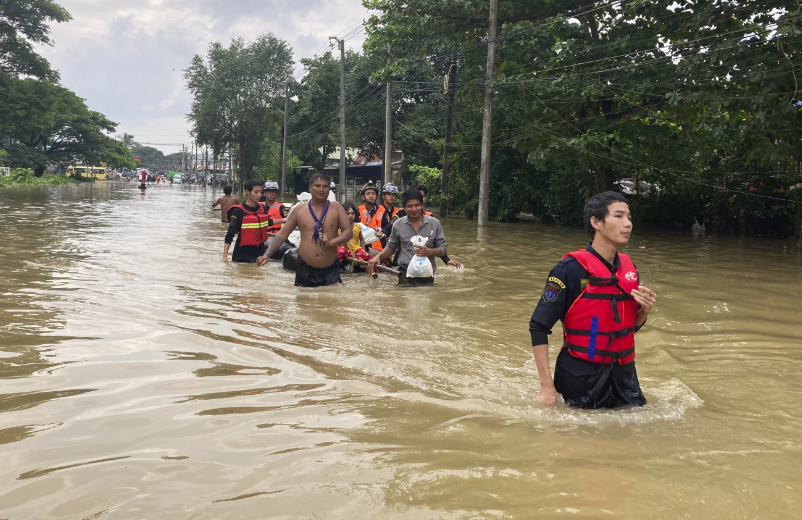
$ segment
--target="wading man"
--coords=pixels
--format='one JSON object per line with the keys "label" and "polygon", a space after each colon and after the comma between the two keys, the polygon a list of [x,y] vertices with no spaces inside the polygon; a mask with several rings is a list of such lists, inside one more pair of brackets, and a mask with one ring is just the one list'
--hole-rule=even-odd
{"label": "wading man", "polygon": [[[297,226],[300,230],[301,238],[298,254],[295,285],[301,287],[318,287],[341,283],[337,253],[337,247],[345,244],[353,237],[353,228],[342,205],[338,202],[328,200],[331,179],[323,171],[312,174],[310,182],[310,193],[312,197],[308,204],[299,207],[290,213],[286,223],[270,243],[266,251],[258,260],[259,265],[264,265]],[[342,233],[337,235],[339,229]]]}
{"label": "wading man", "polygon": [[[617,192],[605,192],[590,198],[584,209],[584,224],[592,242],[586,249],[567,254],[551,271],[541,298],[530,321],[530,332],[540,385],[537,401],[545,405],[555,405],[560,393],[568,405],[581,408],[612,408],[627,404],[641,406],[646,403],[638,381],[635,364],[635,335],[645,323],[656,302],[656,296],[653,291],[639,284],[639,275],[629,256],[616,251],[628,243],[632,229],[630,212],[625,197]],[[562,321],[564,335],[562,348],[556,360],[553,382],[548,357],[548,336],[558,320]]]}
{"label": "wading man", "polygon": [[[406,273],[407,269],[414,256],[428,257],[435,272],[436,270],[435,258],[447,256],[447,246],[443,228],[437,219],[423,214],[423,198],[418,188],[410,188],[402,194],[402,203],[407,215],[400,218],[393,224],[391,233],[386,245],[379,255],[370,260],[369,264],[375,267],[382,261],[389,258],[398,252],[397,261],[400,268],[399,284],[403,285],[412,284],[430,284],[434,282],[434,278],[407,278]],[[410,239],[417,235],[428,238],[424,247],[414,247]]]}
{"label": "wading man", "polygon": [[235,205],[239,205],[239,201],[237,197],[232,195],[232,187],[227,185],[223,187],[224,196],[220,197],[212,204],[212,209],[220,205],[221,217],[222,222],[228,223],[229,219],[228,214],[230,209]]}
{"label": "wading man", "polygon": [[228,263],[229,248],[236,234],[237,238],[232,257],[233,262],[255,263],[260,255],[264,254],[266,248],[267,234],[271,221],[264,207],[259,201],[262,195],[262,181],[251,179],[244,184],[246,200],[243,204],[232,206],[228,213],[230,223],[225,239],[223,258],[223,263]]}

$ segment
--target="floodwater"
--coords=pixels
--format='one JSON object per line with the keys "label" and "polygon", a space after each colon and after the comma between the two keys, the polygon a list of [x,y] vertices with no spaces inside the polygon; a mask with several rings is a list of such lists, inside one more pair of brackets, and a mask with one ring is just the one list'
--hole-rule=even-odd
{"label": "floodwater", "polygon": [[[648,405],[643,408],[593,412],[533,405],[538,388],[527,323],[550,269],[563,253],[586,244],[582,230],[530,224],[496,224],[478,232],[474,222],[449,219],[444,223],[451,256],[467,265],[466,270],[441,269],[435,287],[398,289],[389,278],[349,277],[341,287],[314,290],[293,288],[294,275],[274,263],[264,267],[220,263],[224,234],[210,189],[178,186],[151,187],[144,196],[130,184],[87,185],[0,191],[0,291],[0,519],[439,519],[618,518],[717,519],[798,518],[802,502],[802,348],[800,344],[801,260],[796,242],[732,237],[691,238],[690,234],[636,230],[629,249],[645,283],[659,294],[657,309],[638,337],[638,369]],[[558,329],[552,337],[552,364],[560,341]]]}

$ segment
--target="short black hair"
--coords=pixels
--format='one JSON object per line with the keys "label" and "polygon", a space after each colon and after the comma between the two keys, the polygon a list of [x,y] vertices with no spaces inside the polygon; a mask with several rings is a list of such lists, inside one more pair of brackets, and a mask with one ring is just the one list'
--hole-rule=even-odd
{"label": "short black hair", "polygon": [[406,190],[402,195],[402,206],[405,207],[408,202],[412,200],[418,200],[423,205],[423,196],[418,188],[419,187],[413,187]]}
{"label": "short black hair", "polygon": [[428,196],[428,188],[424,185],[417,185],[416,188],[417,189],[422,192],[425,196]]}
{"label": "short black hair", "polygon": [[262,187],[263,185],[263,181],[255,179],[250,179],[244,183],[244,190],[250,192],[251,190],[252,192],[255,187]]}
{"label": "short black hair", "polygon": [[232,191],[233,191],[232,186],[228,185],[227,185],[223,187],[224,194],[227,195],[231,195]]}
{"label": "short black hair", "polygon": [[585,206],[583,215],[585,228],[591,240],[594,239],[596,231],[591,222],[591,218],[595,217],[603,223],[609,212],[608,208],[612,203],[621,202],[627,203],[627,199],[620,193],[611,191],[607,191],[596,195],[589,199]]}
{"label": "short black hair", "polygon": [[329,175],[324,171],[316,171],[311,174],[309,181],[310,185],[314,183],[315,181],[320,179],[324,180],[327,184],[331,184],[331,179]]}
{"label": "short black hair", "polygon": [[359,212],[356,206],[351,202],[345,202],[344,204],[343,202],[343,207],[347,214],[348,210],[353,210],[357,218],[359,217]]}

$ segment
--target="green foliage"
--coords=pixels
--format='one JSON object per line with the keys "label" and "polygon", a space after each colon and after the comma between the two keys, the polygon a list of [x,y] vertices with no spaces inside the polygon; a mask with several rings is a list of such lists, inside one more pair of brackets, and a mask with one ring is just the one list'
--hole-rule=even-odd
{"label": "green foliage", "polygon": [[217,42],[211,43],[205,58],[196,54],[184,75],[188,87],[194,97],[188,119],[193,125],[193,132],[199,144],[209,146],[215,156],[220,156],[224,151],[235,148],[240,168],[240,178],[244,179],[253,175],[266,138],[278,139],[275,132],[283,116],[285,85],[291,76],[292,62],[292,52],[287,43],[270,34],[259,36],[253,43],[247,44],[242,38],[233,40],[228,48]]}
{"label": "green foliage", "polygon": [[18,168],[13,170],[11,175],[7,176],[0,176],[0,188],[6,188],[22,186],[56,186],[78,182],[79,180],[61,175],[49,175],[42,177],[36,177],[32,169],[28,168]]}
{"label": "green foliage", "polygon": [[0,0],[0,74],[11,77],[30,76],[42,79],[54,79],[58,75],[51,69],[48,61],[35,51],[35,45],[50,45],[50,24],[70,21],[71,17],[65,9],[52,0]]}
{"label": "green foliage", "polygon": [[30,79],[11,79],[4,85],[0,85],[0,141],[9,155],[9,161],[12,166],[33,168],[37,176],[41,176],[48,164],[68,164],[76,158],[87,164],[97,164],[105,162],[114,167],[133,167],[133,160],[126,146],[106,135],[115,130],[116,124],[97,112],[91,111],[75,93],[55,83]]}
{"label": "green foliage", "polygon": [[[637,178],[654,187],[631,198],[639,223],[689,228],[695,217],[708,220],[708,228],[739,232],[788,234],[799,221],[802,143],[798,137],[801,120],[799,75],[802,71],[802,22],[797,2],[776,3],[765,0],[649,2],[505,1],[500,4],[496,61],[490,213],[491,218],[510,221],[519,211],[564,224],[579,224],[582,204],[592,193],[617,188],[619,180]],[[449,209],[472,216],[478,203],[478,176],[486,50],[487,0],[418,0],[413,5],[405,0],[363,0],[377,14],[369,20],[366,50],[378,52],[390,45],[393,61],[376,70],[377,78],[426,67],[440,73],[444,62],[457,58],[460,69],[448,198]],[[418,139],[434,153],[442,143],[438,125],[445,113],[440,102],[416,121],[412,129],[425,128],[427,120],[435,124]],[[442,81],[419,84],[419,91],[442,89]]]}
{"label": "green foliage", "polygon": [[428,189],[427,205],[434,206],[439,205],[441,198],[441,190],[442,170],[440,169],[418,165],[409,165],[409,171],[411,176],[411,180],[416,184],[424,186]]}

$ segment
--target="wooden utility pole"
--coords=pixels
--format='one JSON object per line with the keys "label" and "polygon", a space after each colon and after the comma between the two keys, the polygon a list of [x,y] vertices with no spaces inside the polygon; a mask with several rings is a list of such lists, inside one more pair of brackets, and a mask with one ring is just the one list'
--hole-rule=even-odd
{"label": "wooden utility pole", "polygon": [[208,184],[208,167],[209,163],[208,158],[208,146],[205,146],[204,168],[204,190]]}
{"label": "wooden utility pole", "polygon": [[289,101],[289,85],[287,85],[285,92],[285,105],[283,129],[282,150],[281,177],[281,192],[282,200],[286,192],[286,164],[287,142],[288,113]]}
{"label": "wooden utility pole", "polygon": [[[385,136],[384,157],[383,161],[384,167],[384,184],[389,184],[393,183],[392,164],[392,113],[393,91],[393,79],[391,75],[387,80],[386,93],[386,109],[385,114],[386,118],[385,129]],[[388,44],[388,53],[387,60],[389,65],[391,60],[390,53],[390,48]]]}
{"label": "wooden utility pole", "polygon": [[492,116],[492,110],[494,94],[493,87],[491,83],[495,67],[495,54],[497,27],[497,14],[498,0],[490,0],[490,24],[488,36],[488,44],[484,109],[483,120],[483,135],[482,140],[479,194],[478,221],[478,226],[487,226],[489,218],[489,186],[491,162]]}
{"label": "wooden utility pole", "polygon": [[449,160],[452,149],[452,136],[453,118],[455,102],[456,86],[458,75],[458,58],[455,54],[449,69],[446,89],[447,99],[447,106],[446,125],[443,156],[443,165],[441,183],[441,198],[439,210],[439,217],[444,219],[447,215],[447,202],[449,171],[450,169]]}
{"label": "wooden utility pole", "polygon": [[336,37],[331,37],[328,39],[337,41],[338,43],[341,55],[341,74],[340,97],[340,145],[339,184],[340,188],[338,191],[340,203],[345,201],[346,184],[345,179],[346,160],[345,137],[345,41]]}

